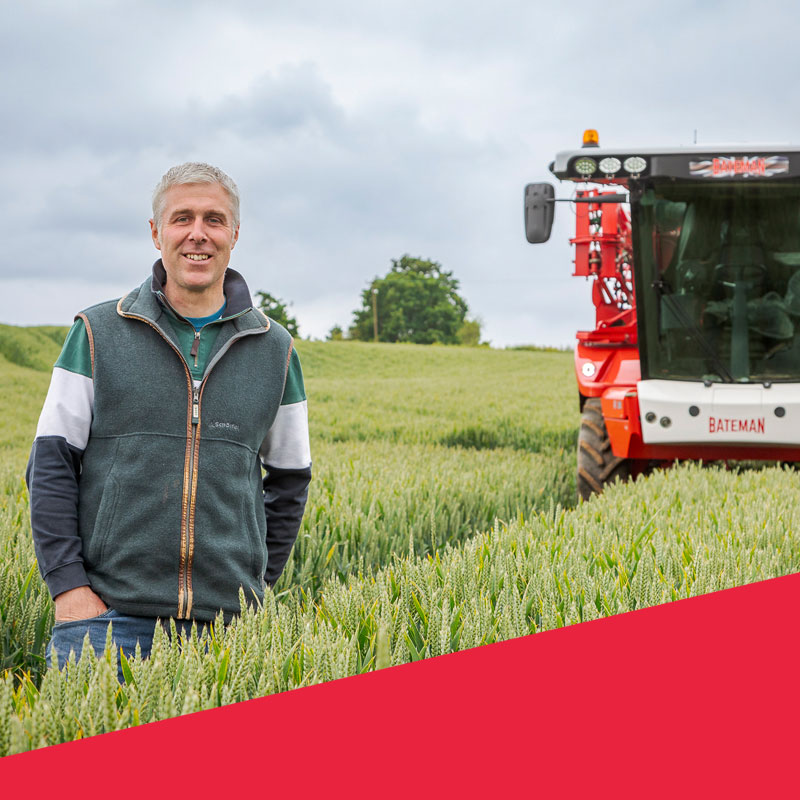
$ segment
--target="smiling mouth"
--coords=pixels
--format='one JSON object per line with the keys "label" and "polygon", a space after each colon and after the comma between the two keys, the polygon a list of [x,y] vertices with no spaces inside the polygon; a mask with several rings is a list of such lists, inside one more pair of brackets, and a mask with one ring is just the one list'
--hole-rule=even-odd
{"label": "smiling mouth", "polygon": [[208,254],[199,254],[189,253],[184,255],[187,259],[198,262],[208,260],[211,256]]}

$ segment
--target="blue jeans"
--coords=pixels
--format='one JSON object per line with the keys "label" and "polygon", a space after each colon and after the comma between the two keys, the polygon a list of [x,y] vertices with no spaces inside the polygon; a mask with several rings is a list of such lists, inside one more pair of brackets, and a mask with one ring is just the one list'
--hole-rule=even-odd
{"label": "blue jeans", "polygon": [[[133,656],[138,641],[141,648],[142,657],[146,659],[150,655],[157,619],[153,617],[143,617],[124,615],[112,609],[109,609],[101,615],[88,619],[56,623],[53,628],[51,639],[46,648],[46,659],[49,667],[53,667],[52,650],[56,649],[59,669],[63,668],[68,660],[71,651],[75,652],[76,660],[80,657],[84,638],[88,632],[93,650],[98,655],[104,651],[108,624],[112,624],[112,640],[116,648],[121,649],[127,658]],[[188,636],[191,630],[192,620],[176,620],[176,627],[179,635]],[[118,667],[118,678],[120,683],[124,682],[121,666]],[[169,634],[169,620],[160,622]],[[209,623],[198,623],[198,634]]]}

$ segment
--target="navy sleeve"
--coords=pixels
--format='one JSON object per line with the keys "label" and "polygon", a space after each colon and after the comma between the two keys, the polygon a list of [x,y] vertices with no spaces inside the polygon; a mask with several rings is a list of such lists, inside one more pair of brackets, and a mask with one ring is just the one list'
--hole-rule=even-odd
{"label": "navy sleeve", "polygon": [[77,532],[78,518],[78,482],[82,452],[67,443],[63,436],[40,436],[34,441],[26,473],[26,480],[30,497],[31,522],[35,551],[40,572],[52,597],[82,585],[90,585],[83,564],[81,542]]}
{"label": "navy sleeve", "polygon": [[49,388],[40,416],[26,472],[26,480],[29,491],[33,540],[39,569],[53,597],[71,589],[89,584],[83,564],[82,549],[78,531],[78,489],[82,456],[88,441],[92,421],[94,395],[91,346],[84,320],[78,318],[67,335],[59,358],[54,367]]}
{"label": "navy sleeve", "polygon": [[274,586],[285,566],[298,533],[305,508],[311,476],[311,466],[297,469],[281,469],[267,466],[267,473],[263,480],[265,510],[267,523],[267,542],[268,562],[264,580],[270,586]]}

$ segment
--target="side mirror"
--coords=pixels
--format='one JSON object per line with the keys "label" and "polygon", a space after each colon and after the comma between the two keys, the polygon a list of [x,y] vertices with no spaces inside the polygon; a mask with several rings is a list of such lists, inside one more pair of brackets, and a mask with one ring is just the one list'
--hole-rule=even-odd
{"label": "side mirror", "polygon": [[548,183],[538,183],[525,186],[524,201],[525,229],[527,241],[531,243],[543,243],[549,239],[554,219],[555,199],[555,190],[553,185]]}

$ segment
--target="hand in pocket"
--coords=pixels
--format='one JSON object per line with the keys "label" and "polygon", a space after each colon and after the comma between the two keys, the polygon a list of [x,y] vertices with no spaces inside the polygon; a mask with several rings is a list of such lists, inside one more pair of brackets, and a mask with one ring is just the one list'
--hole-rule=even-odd
{"label": "hand in pocket", "polygon": [[58,595],[55,599],[55,622],[58,623],[83,620],[99,616],[107,611],[108,607],[96,593],[88,586],[81,586]]}

